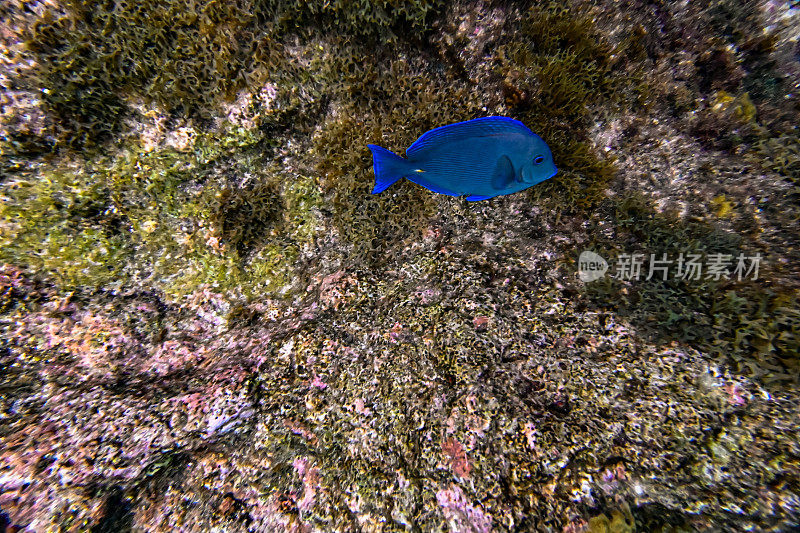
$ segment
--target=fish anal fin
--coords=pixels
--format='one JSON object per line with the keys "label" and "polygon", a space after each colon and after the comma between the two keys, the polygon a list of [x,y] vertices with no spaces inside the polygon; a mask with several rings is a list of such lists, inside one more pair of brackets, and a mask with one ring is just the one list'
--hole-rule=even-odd
{"label": "fish anal fin", "polygon": [[409,180],[431,191],[436,193],[443,194],[451,196],[459,196],[459,194],[452,191],[446,189],[436,184],[420,179],[419,174],[415,175],[408,176]]}
{"label": "fish anal fin", "polygon": [[493,197],[493,196],[472,195],[466,197],[467,202],[468,201],[479,201],[489,199]]}

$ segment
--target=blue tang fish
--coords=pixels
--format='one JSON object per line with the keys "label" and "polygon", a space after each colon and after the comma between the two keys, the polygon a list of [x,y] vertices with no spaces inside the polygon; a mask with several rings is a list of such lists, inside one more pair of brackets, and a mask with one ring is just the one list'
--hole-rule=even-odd
{"label": "blue tang fish", "polygon": [[467,195],[467,200],[475,201],[518,192],[550,178],[557,173],[551,151],[545,142],[522,123],[513,119],[498,116],[474,119],[432,129],[417,139],[406,151],[407,159],[377,145],[368,145],[373,155],[375,186],[371,194],[380,193],[403,177],[434,192],[455,196]]}

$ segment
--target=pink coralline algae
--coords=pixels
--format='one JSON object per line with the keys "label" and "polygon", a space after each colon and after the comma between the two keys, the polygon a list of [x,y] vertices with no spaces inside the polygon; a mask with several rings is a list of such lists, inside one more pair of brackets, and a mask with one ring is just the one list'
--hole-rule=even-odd
{"label": "pink coralline algae", "polygon": [[436,495],[438,503],[442,509],[452,532],[465,532],[469,531],[477,533],[489,533],[492,529],[492,519],[484,513],[481,508],[468,502],[460,486],[452,485],[450,489],[445,489],[438,491]]}
{"label": "pink coralline algae", "polygon": [[315,506],[317,493],[320,488],[319,473],[319,468],[316,466],[310,466],[310,460],[307,457],[295,459],[293,463],[294,468],[303,480],[303,492],[301,497],[297,504],[297,508],[302,512],[307,512]]}
{"label": "pink coralline algae", "polygon": [[478,330],[485,330],[489,322],[489,317],[480,315],[481,316],[476,316],[473,320],[473,326]]}
{"label": "pink coralline algae", "polygon": [[731,405],[740,406],[746,405],[747,401],[745,397],[746,392],[736,383],[731,383],[723,387],[728,395],[728,400]]}
{"label": "pink coralline algae", "polygon": [[442,445],[442,450],[446,455],[448,464],[456,475],[461,478],[468,478],[472,469],[472,467],[467,457],[466,453],[462,444],[453,438],[448,438]]}
{"label": "pink coralline algae", "polygon": [[318,440],[317,436],[311,431],[303,424],[299,422],[292,420],[286,420],[283,422],[284,428],[285,427],[293,433],[300,436],[304,438],[313,446],[317,444]]}
{"label": "pink coralline algae", "polygon": [[173,399],[180,404],[187,417],[185,427],[195,431],[202,431],[207,438],[220,433],[224,433],[245,422],[254,414],[253,406],[244,389],[235,390],[222,386],[218,388],[189,394]]}
{"label": "pink coralline algae", "polygon": [[321,390],[327,389],[328,385],[328,384],[323,381],[318,375],[315,375],[310,385]]}

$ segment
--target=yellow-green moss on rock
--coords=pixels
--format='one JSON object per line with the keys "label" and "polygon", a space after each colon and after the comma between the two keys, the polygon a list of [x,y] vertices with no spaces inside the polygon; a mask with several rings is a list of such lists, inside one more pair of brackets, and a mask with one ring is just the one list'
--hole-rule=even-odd
{"label": "yellow-green moss on rock", "polygon": [[239,89],[254,86],[270,77],[277,79],[293,71],[284,45],[291,35],[302,33],[305,40],[317,32],[335,31],[364,38],[396,40],[395,32],[422,35],[442,3],[437,0],[351,2],[347,0],[327,2],[291,2],[268,0],[246,0],[239,2],[200,1],[187,3],[173,0],[113,1],[68,0],[43,11],[26,36],[28,49],[37,62],[33,79],[50,111],[58,118],[60,143],[76,147],[86,147],[107,139],[122,129],[130,97],[141,97],[172,112],[193,116],[207,116],[216,103],[231,96]]}
{"label": "yellow-green moss on rock", "polygon": [[[478,95],[465,86],[419,72],[404,59],[391,59],[379,65],[367,59],[361,64],[353,64],[351,75],[356,78],[371,79],[370,88],[355,100],[357,104],[344,103],[337,118],[328,122],[315,140],[315,150],[319,158],[318,169],[323,190],[331,195],[334,221],[342,237],[355,248],[355,257],[373,262],[388,259],[392,248],[411,238],[419,238],[440,199],[428,190],[403,180],[381,195],[370,195],[374,182],[371,155],[367,147],[368,143],[378,144],[401,154],[422,133],[438,126],[475,117],[479,110]],[[337,53],[353,57],[359,49],[345,48]]]}
{"label": "yellow-green moss on rock", "polygon": [[241,87],[252,72],[253,47],[259,42],[252,29],[253,17],[240,4],[203,1],[189,4],[173,1],[124,2],[71,0],[61,4],[59,9],[46,10],[28,35],[28,47],[37,59],[36,81],[43,89],[43,98],[51,110],[59,117],[63,141],[73,146],[92,144],[120,130],[127,108],[125,100],[127,94],[141,95],[171,110],[181,109],[187,112],[201,111],[219,98],[231,95],[233,90]]}
{"label": "yellow-green moss on rock", "polygon": [[[774,384],[797,383],[800,364],[800,315],[797,311],[800,295],[791,284],[777,283],[769,291],[746,275],[741,281],[735,276],[716,280],[703,274],[699,279],[685,279],[675,276],[673,270],[666,281],[657,274],[647,281],[645,270],[637,281],[628,282],[607,276],[584,286],[585,293],[595,304],[608,308],[636,323],[640,333],[664,342],[678,341],[688,343],[717,357],[739,370]],[[673,261],[682,253],[687,261],[690,254],[696,254],[704,263],[710,254],[729,254],[735,269],[738,253],[750,257],[756,253],[741,236],[723,230],[716,222],[685,218],[672,211],[660,212],[642,194],[628,194],[607,200],[600,208],[615,225],[614,241],[597,236],[592,248],[606,258],[635,253],[661,258],[664,253]],[[770,265],[764,261],[759,272],[759,280],[770,276]]]}
{"label": "yellow-green moss on rock", "polygon": [[314,239],[318,193],[314,193],[311,178],[300,176],[289,180],[273,165],[265,164],[263,156],[263,135],[256,130],[230,128],[219,133],[199,133],[185,150],[165,148],[147,152],[137,143],[131,143],[121,155],[90,160],[84,169],[66,170],[45,167],[36,174],[4,183],[0,211],[2,248],[0,259],[54,278],[62,290],[141,282],[173,296],[190,293],[201,285],[234,295],[249,296],[283,290],[291,282],[293,265],[301,248]]}
{"label": "yellow-green moss on rock", "polygon": [[530,193],[536,201],[551,198],[555,206],[569,209],[593,207],[604,197],[605,189],[613,174],[612,161],[596,155],[587,135],[592,110],[598,106],[614,106],[619,103],[626,85],[635,81],[628,75],[615,73],[615,64],[624,50],[612,48],[595,28],[589,16],[576,12],[558,2],[547,2],[530,7],[524,14],[519,31],[499,50],[497,73],[503,76],[503,87],[507,107],[521,120],[544,139],[552,149],[559,173],[555,178],[533,188]]}
{"label": "yellow-green moss on rock", "polygon": [[95,286],[115,282],[124,266],[131,247],[119,228],[119,216],[107,203],[108,191],[104,183],[83,172],[58,169],[42,175],[29,175],[17,176],[4,182],[0,198],[0,261],[24,266],[35,272],[48,273],[55,277],[62,286],[68,289],[88,284]]}

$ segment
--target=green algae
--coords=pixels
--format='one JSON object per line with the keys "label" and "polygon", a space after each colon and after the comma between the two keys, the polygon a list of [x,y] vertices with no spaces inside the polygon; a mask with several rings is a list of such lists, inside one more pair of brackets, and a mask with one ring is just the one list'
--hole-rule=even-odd
{"label": "green algae", "polygon": [[105,203],[108,193],[106,186],[85,173],[66,170],[55,170],[49,174],[38,176],[18,176],[3,183],[0,208],[0,260],[25,267],[35,272],[52,274],[66,290],[84,285],[97,286],[115,282],[121,271],[129,246],[116,227],[119,219]]}
{"label": "green algae", "polygon": [[523,16],[519,33],[499,50],[499,74],[503,76],[507,104],[515,115],[546,140],[553,152],[559,173],[556,177],[532,189],[530,193],[535,201],[549,200],[553,207],[561,209],[584,209],[594,207],[605,195],[605,189],[613,174],[613,161],[597,155],[588,138],[588,130],[593,109],[600,106],[614,107],[620,102],[625,87],[636,82],[631,74],[616,74],[624,71],[619,59],[624,53],[623,48],[615,49],[607,44],[587,15],[576,13],[555,1],[531,7]]}
{"label": "green algae", "polygon": [[149,152],[134,143],[118,156],[87,161],[86,168],[72,171],[44,170],[37,177],[4,183],[1,213],[3,224],[1,259],[56,278],[61,290],[142,282],[160,289],[170,296],[184,295],[202,286],[247,298],[284,289],[291,281],[292,266],[302,247],[313,239],[319,195],[311,193],[311,179],[303,176],[290,180],[264,162],[263,145],[267,141],[259,131],[234,128],[220,134],[198,133],[185,150],[165,148]]}
{"label": "green algae", "polygon": [[[772,290],[765,290],[760,280],[710,279],[704,273],[699,280],[677,278],[673,273],[664,281],[658,272],[649,280],[644,279],[648,273],[644,271],[639,281],[628,283],[608,276],[585,285],[584,291],[591,301],[632,319],[643,334],[660,342],[684,342],[715,355],[720,361],[730,364],[738,371],[762,378],[765,382],[777,385],[797,382],[800,347],[798,340],[800,294],[790,285],[775,284]],[[606,210],[615,227],[615,241],[598,238],[593,245],[603,257],[612,258],[621,253],[641,253],[661,258],[664,254],[674,261],[679,254],[696,254],[704,260],[711,254],[729,254],[735,259],[741,252],[746,256],[758,253],[744,237],[722,230],[717,224],[705,220],[685,218],[674,212],[660,212],[641,195],[629,194],[606,201],[601,210]],[[772,266],[762,263],[758,279],[769,277]]]}
{"label": "green algae", "polygon": [[323,198],[316,180],[309,176],[302,175],[292,177],[286,176],[284,194],[286,205],[286,223],[293,238],[299,243],[312,243],[319,235],[319,229],[322,223],[320,209],[323,204]]}
{"label": "green algae", "polygon": [[131,2],[68,0],[55,9],[46,10],[26,35],[27,47],[36,59],[37,67],[32,80],[40,87],[47,107],[59,120],[59,143],[77,148],[91,146],[108,139],[122,130],[131,97],[141,97],[171,112],[192,116],[207,116],[210,109],[242,88],[255,86],[271,77],[279,78],[294,70],[285,51],[285,41],[298,33],[308,36],[331,31],[373,39],[396,41],[394,31],[419,37],[428,30],[430,19],[442,5],[438,0],[355,2],[340,0],[325,3],[260,0],[237,2],[202,0],[197,2],[159,1]]}
{"label": "green algae", "polygon": [[[440,125],[473,118],[479,105],[476,93],[449,80],[417,72],[406,60],[389,58],[383,65],[366,59],[362,64],[351,63],[350,75],[354,78],[369,80],[369,89],[356,86],[353,91],[362,95],[354,101],[344,104],[338,118],[326,124],[320,135],[315,138],[315,151],[321,157],[318,165],[323,191],[331,195],[334,223],[345,241],[354,246],[353,258],[375,264],[391,257],[391,249],[411,239],[419,239],[430,218],[434,215],[437,200],[431,192],[404,180],[385,194],[370,196],[374,181],[367,143],[375,143],[401,153],[422,133]],[[360,47],[343,49],[336,54],[357,58]]]}
{"label": "green algae", "polygon": [[588,531],[591,533],[634,533],[636,530],[636,523],[633,515],[628,505],[624,502],[620,509],[615,509],[611,511],[610,516],[604,513],[590,519],[588,525]]}
{"label": "green algae", "polygon": [[[700,88],[705,91],[714,86],[735,85],[741,84],[742,88],[747,91],[756,103],[765,103],[772,99],[779,98],[787,87],[787,79],[776,70],[776,62],[772,54],[778,41],[778,36],[773,27],[765,26],[763,15],[755,4],[730,0],[724,0],[710,5],[704,16],[711,30],[710,35],[714,36],[710,41],[714,49],[706,57],[701,76]],[[727,56],[727,50],[733,49],[737,51],[736,61],[718,59]],[[736,67],[742,67],[743,74],[735,73]]]}
{"label": "green algae", "polygon": [[800,294],[791,290],[780,293],[764,290],[759,287],[749,286],[742,289],[728,291],[715,303],[714,330],[710,350],[718,356],[732,359],[735,368],[739,371],[764,378],[766,382],[776,383],[797,384],[800,376],[800,300]]}
{"label": "green algae", "polygon": [[211,209],[214,217],[209,221],[213,227],[218,229],[220,243],[235,250],[239,257],[246,257],[250,251],[263,245],[278,221],[282,208],[282,202],[276,184],[263,179],[256,181],[251,181],[239,186],[221,188],[215,192]]}
{"label": "green algae", "polygon": [[369,39],[393,42],[403,37],[422,37],[430,28],[430,20],[444,5],[443,0],[367,0],[355,2],[350,0],[332,0],[324,2],[315,2],[276,0],[256,0],[253,4],[253,8],[258,18],[284,31],[301,30],[308,27],[325,32],[334,31],[341,34],[347,34]]}
{"label": "green algae", "polygon": [[800,139],[799,135],[786,134],[761,140],[755,144],[750,157],[763,167],[777,173],[785,178],[795,186],[796,190],[800,187]]}
{"label": "green algae", "polygon": [[[308,101],[301,93],[326,98],[325,91],[296,61],[284,42],[296,33],[311,36],[329,31],[394,42],[397,34],[413,33],[416,39],[426,32],[440,2],[425,0],[413,2],[330,2],[323,6],[304,2],[198,3],[91,4],[76,0],[44,14],[27,35],[29,51],[38,59],[34,80],[42,88],[47,109],[58,119],[60,144],[76,148],[91,147],[120,133],[131,111],[127,102],[139,97],[177,116],[207,116],[209,111],[243,87],[254,87],[268,78],[285,82],[281,107],[290,115]],[[135,279],[163,277],[171,287],[196,287],[204,284],[237,292],[244,280],[253,279],[253,287],[286,286],[287,265],[296,259],[315,227],[309,205],[322,200],[318,186],[304,188],[305,201],[293,190],[290,210],[284,209],[283,186],[272,174],[243,187],[215,177],[207,179],[222,153],[231,158],[230,148],[256,146],[259,141],[248,138],[255,130],[240,135],[214,136],[196,131],[191,155],[167,150],[145,155],[134,145],[128,155],[113,161],[101,157],[89,162],[94,177],[110,189],[104,203],[111,204],[130,232],[120,238],[134,258],[127,273]],[[384,242],[395,243],[419,234],[422,223],[432,212],[432,202],[418,191],[404,193],[410,199],[355,207],[368,184],[362,162],[367,137],[353,134],[359,124],[328,124],[324,131],[332,137],[317,144],[326,155],[320,168],[337,177],[321,181],[325,192],[335,189],[336,221],[345,238],[375,258],[383,252]],[[371,135],[401,121],[401,109],[389,117],[378,118],[390,106],[378,103],[382,94],[410,102],[404,113],[420,115],[417,131],[423,131],[451,118],[462,95],[457,92],[449,99],[438,94],[443,81],[430,82],[421,99],[416,92],[418,80],[396,60],[389,74],[380,73],[383,85],[367,92],[373,100],[366,121],[372,120]],[[363,46],[337,46],[335,61],[361,66],[358,56],[371,57]],[[353,75],[339,86],[339,94],[359,94],[366,83]],[[328,86],[337,86],[338,73],[325,61],[316,64]],[[308,46],[300,50],[300,56],[318,57],[323,46]],[[240,167],[255,168],[255,162],[239,162]],[[121,262],[111,271],[120,274]],[[310,124],[318,120],[312,110]],[[458,118],[469,118],[467,109]]]}
{"label": "green algae", "polygon": [[[41,62],[40,80],[47,89],[45,99],[61,120],[67,145],[80,146],[117,132],[126,113],[119,92],[120,88],[181,113],[201,113],[242,87],[268,77],[299,79],[313,95],[325,93],[304,69],[294,68],[279,40],[293,31],[288,22],[306,21],[311,32],[342,25],[345,34],[385,37],[392,29],[407,28],[418,34],[425,31],[438,3],[422,1],[409,4],[370,2],[354,5],[334,1],[322,9],[306,3],[258,2],[252,16],[240,5],[203,3],[186,10],[176,4],[111,7],[103,2],[92,12],[84,1],[67,3],[63,16],[48,15],[37,24],[28,44]],[[314,142],[320,188],[331,200],[335,224],[341,236],[354,247],[356,260],[383,261],[390,249],[419,237],[436,208],[436,198],[407,182],[378,197],[369,196],[372,180],[366,143],[374,142],[402,152],[424,130],[481,115],[479,93],[441,73],[433,73],[391,55],[377,54],[344,38],[325,48],[308,45],[303,52],[340,107],[338,117],[327,121]],[[184,177],[218,156],[216,142],[246,143],[250,140],[204,142],[202,138],[195,141],[196,161],[163,152],[131,163],[151,170],[124,170],[126,162],[106,172],[115,205],[124,204],[123,215],[133,230],[131,238],[144,256],[173,256],[185,248],[197,257],[184,273],[193,280],[187,287],[203,283],[231,287],[223,278],[240,279],[234,265],[244,258],[257,260],[249,272],[264,275],[264,263],[282,263],[276,256],[296,257],[296,250],[262,257],[269,246],[262,236],[276,229],[282,206],[277,184],[264,179],[244,190],[223,183],[218,191],[203,183],[206,193],[195,202],[182,191]],[[584,207],[596,204],[613,172],[611,161],[596,157],[585,136],[589,112],[586,102],[589,94],[611,99],[618,81],[611,73],[611,48],[601,41],[589,20],[552,3],[530,9],[501,57],[505,73],[512,72],[529,98],[518,108],[521,118],[553,146],[561,171],[557,183],[536,187],[535,198],[556,197],[563,205]],[[183,216],[204,221],[205,243],[196,232],[182,236],[175,222]],[[237,258],[222,260],[229,247],[235,248]],[[74,73],[67,77],[63,65],[71,65]],[[153,274],[174,275],[155,267]],[[254,19],[267,23],[254,30]],[[133,72],[120,67],[135,64]],[[213,251],[215,238],[221,248]],[[254,205],[265,206],[258,214]]]}
{"label": "green algae", "polygon": [[[402,153],[424,130],[483,115],[476,92],[450,76],[435,75],[401,59],[377,57],[346,41],[323,56],[319,67],[322,79],[330,80],[343,104],[338,120],[328,123],[315,143],[323,189],[333,196],[334,220],[341,235],[355,247],[354,258],[366,258],[371,264],[391,257],[390,249],[413,238],[418,239],[438,200],[412,184],[400,183],[387,194],[369,197],[373,177],[364,162],[371,159],[365,145],[372,142]],[[555,209],[581,209],[595,206],[605,195],[605,189],[613,174],[613,160],[598,156],[588,138],[591,109],[587,102],[613,104],[620,100],[627,77],[613,74],[612,48],[603,41],[589,19],[553,2],[530,8],[519,23],[520,29],[507,35],[507,43],[497,52],[497,73],[505,77],[504,90],[511,113],[543,137],[552,148],[560,171],[558,177],[530,191],[534,202],[550,201]]]}
{"label": "green algae", "polygon": [[39,63],[35,78],[42,88],[44,101],[60,120],[62,141],[71,146],[91,145],[120,131],[123,119],[127,113],[126,94],[142,95],[171,111],[179,109],[189,113],[198,112],[243,86],[255,70],[251,63],[258,38],[253,33],[253,17],[239,4],[204,1],[188,5],[184,2],[93,2],[73,0],[62,4],[61,10],[49,10],[32,26],[27,45]]}
{"label": "green algae", "polygon": [[[127,163],[139,169],[146,168],[150,179],[143,186],[146,195],[137,187],[125,210],[131,222],[139,265],[149,265],[159,284],[166,283],[164,290],[169,294],[185,294],[202,285],[228,295],[241,294],[248,298],[279,291],[290,283],[294,264],[301,246],[312,238],[307,226],[313,222],[314,195],[297,201],[297,188],[308,188],[308,178],[302,178],[295,184],[265,162],[257,147],[262,140],[257,137],[246,140],[237,137],[224,155],[215,152],[222,149],[218,143],[209,143],[215,148],[209,149],[205,140],[190,156],[171,153],[165,168],[159,164],[152,168],[139,159]],[[188,181],[169,179],[170,171],[177,166],[171,159],[176,154],[180,163],[179,177]],[[284,198],[284,188],[291,191],[289,205]],[[294,226],[295,221],[303,221],[304,225]],[[151,201],[141,202],[148,194]]]}

